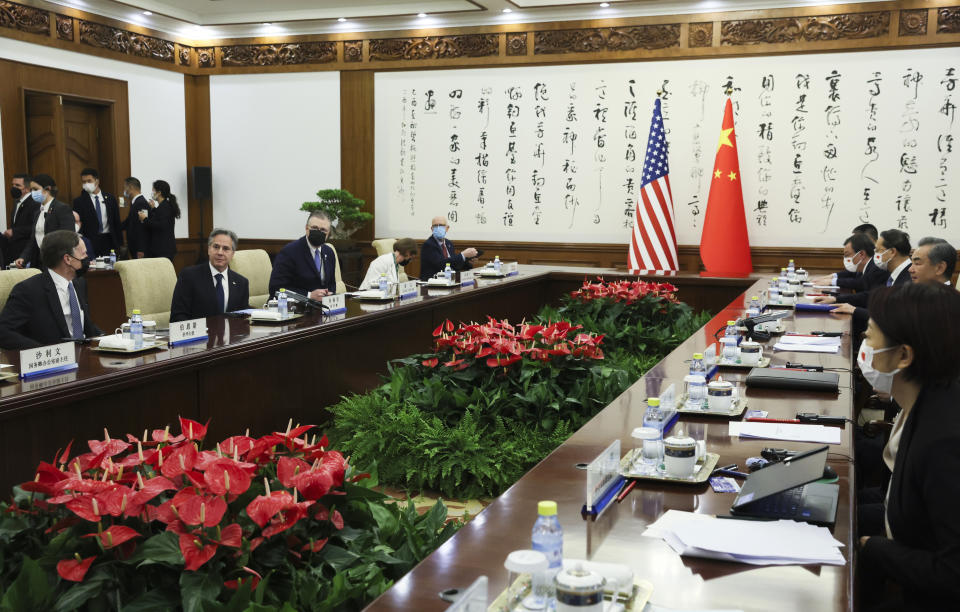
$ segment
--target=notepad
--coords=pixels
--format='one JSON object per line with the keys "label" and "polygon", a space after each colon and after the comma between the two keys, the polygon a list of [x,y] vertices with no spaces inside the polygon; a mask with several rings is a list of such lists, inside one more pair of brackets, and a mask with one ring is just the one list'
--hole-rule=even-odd
{"label": "notepad", "polygon": [[805,352],[824,353],[837,353],[841,345],[842,338],[837,336],[792,335],[783,335],[774,346],[774,350],[779,351]]}
{"label": "notepad", "polygon": [[812,424],[774,423],[738,421],[731,421],[728,425],[728,432],[731,437],[736,437],[819,443],[832,444],[841,444],[842,428]]}

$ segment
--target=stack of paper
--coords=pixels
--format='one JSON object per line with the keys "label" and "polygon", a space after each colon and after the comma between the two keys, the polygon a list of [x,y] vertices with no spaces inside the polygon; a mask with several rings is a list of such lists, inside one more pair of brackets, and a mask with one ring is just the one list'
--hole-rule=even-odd
{"label": "stack of paper", "polygon": [[775,423],[742,421],[730,421],[728,425],[728,432],[731,437],[751,438],[832,444],[840,444],[842,428],[812,424]]}
{"label": "stack of paper", "polygon": [[843,338],[836,336],[821,336],[794,334],[788,334],[781,337],[778,342],[774,345],[774,349],[778,351],[806,352],[827,353],[837,353],[840,347]]}
{"label": "stack of paper", "polygon": [[669,510],[646,529],[643,536],[662,539],[680,555],[717,559],[759,565],[815,564],[844,565],[846,561],[839,549],[843,544],[835,539],[826,528],[792,520],[762,521],[720,519],[711,516],[674,510]]}

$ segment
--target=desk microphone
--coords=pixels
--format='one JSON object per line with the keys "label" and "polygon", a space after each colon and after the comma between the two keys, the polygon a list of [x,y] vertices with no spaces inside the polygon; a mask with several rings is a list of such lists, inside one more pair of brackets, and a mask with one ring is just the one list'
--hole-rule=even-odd
{"label": "desk microphone", "polygon": [[315,300],[309,297],[290,290],[286,288],[285,292],[288,298],[289,298],[302,303],[314,309],[321,310],[325,310],[329,308],[321,303],[323,302]]}

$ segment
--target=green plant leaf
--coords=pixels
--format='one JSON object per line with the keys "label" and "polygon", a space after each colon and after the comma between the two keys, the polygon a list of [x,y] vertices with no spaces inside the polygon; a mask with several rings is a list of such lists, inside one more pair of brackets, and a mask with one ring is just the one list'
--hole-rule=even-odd
{"label": "green plant leaf", "polygon": [[215,601],[223,587],[223,581],[218,572],[214,572],[202,567],[199,571],[186,571],[181,574],[180,579],[181,600],[184,612],[202,612],[204,601]]}
{"label": "green plant leaf", "polygon": [[393,511],[380,503],[368,501],[367,504],[377,526],[384,538],[389,538],[397,531],[398,527],[397,519]]}
{"label": "green plant leaf", "polygon": [[324,548],[322,552],[324,561],[331,565],[335,571],[339,571],[347,567],[361,557],[359,555],[336,545],[328,544]]}
{"label": "green plant leaf", "polygon": [[36,561],[28,557],[24,557],[19,575],[17,577],[5,592],[0,605],[4,610],[44,610],[50,606],[51,590],[45,573]]}
{"label": "green plant leaf", "polygon": [[181,603],[180,595],[176,590],[163,588],[156,588],[144,593],[129,603],[123,606],[123,612],[153,612],[159,610],[173,610],[179,607]]}
{"label": "green plant leaf", "polygon": [[173,565],[184,565],[184,560],[179,547],[177,535],[173,532],[165,531],[146,540],[139,548],[136,554],[137,561],[141,559],[140,566],[158,563],[165,563]]}

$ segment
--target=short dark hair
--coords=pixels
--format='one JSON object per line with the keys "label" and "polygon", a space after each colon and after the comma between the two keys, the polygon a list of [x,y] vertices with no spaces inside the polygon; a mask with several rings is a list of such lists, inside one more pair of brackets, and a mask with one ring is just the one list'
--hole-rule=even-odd
{"label": "short dark hair", "polygon": [[948,358],[960,343],[960,291],[942,284],[920,283],[909,283],[899,286],[876,289],[870,293],[869,307],[870,317],[892,345],[909,344],[914,352],[914,360],[904,371],[905,376],[922,384],[939,385],[949,384],[960,375],[960,360]]}
{"label": "short dark hair", "polygon": [[869,223],[865,223],[854,227],[852,233],[864,233],[871,237],[875,242],[878,238],[878,232],[877,227]]}
{"label": "short dark hair", "polygon": [[418,250],[417,242],[411,238],[402,238],[397,240],[396,240],[393,246],[393,250],[402,254],[416,253]]}
{"label": "short dark hair", "polygon": [[141,182],[135,177],[127,177],[124,181],[125,184],[133,187],[139,191],[141,188]]}
{"label": "short dark hair", "polygon": [[219,235],[225,235],[229,237],[232,242],[233,250],[236,251],[238,246],[238,238],[236,234],[232,231],[222,228],[215,228],[210,234],[208,238],[208,247],[212,245],[215,237]]}
{"label": "short dark hair", "polygon": [[32,177],[31,181],[36,183],[43,188],[48,190],[51,194],[55,195],[57,191],[56,183],[50,175],[44,174],[37,174]]}
{"label": "short dark hair", "polygon": [[15,179],[22,179],[25,185],[29,185],[32,179],[30,175],[26,173],[15,173],[12,178]]}
{"label": "short dark hair", "polygon": [[95,179],[99,180],[100,176],[97,170],[93,168],[87,167],[80,172],[80,176],[91,176]]}
{"label": "short dark hair", "polygon": [[80,237],[76,232],[69,230],[56,230],[45,235],[40,246],[41,258],[44,266],[49,269],[57,266],[62,259],[63,255],[71,255],[80,242]]}
{"label": "short dark hair", "polygon": [[910,256],[911,250],[910,238],[907,233],[897,229],[889,229],[880,233],[879,237],[883,239],[885,248],[893,248],[897,250],[898,254],[906,256]]}
{"label": "short dark hair", "polygon": [[873,256],[875,249],[874,241],[866,233],[856,232],[844,241],[844,245],[850,244],[852,250],[856,253],[862,251],[869,256]]}
{"label": "short dark hair", "polygon": [[944,276],[948,279],[952,278],[956,264],[957,258],[957,252],[955,248],[943,239],[938,239],[926,243],[921,239],[921,246],[931,245],[926,255],[931,263],[934,267],[943,261],[946,265]]}

